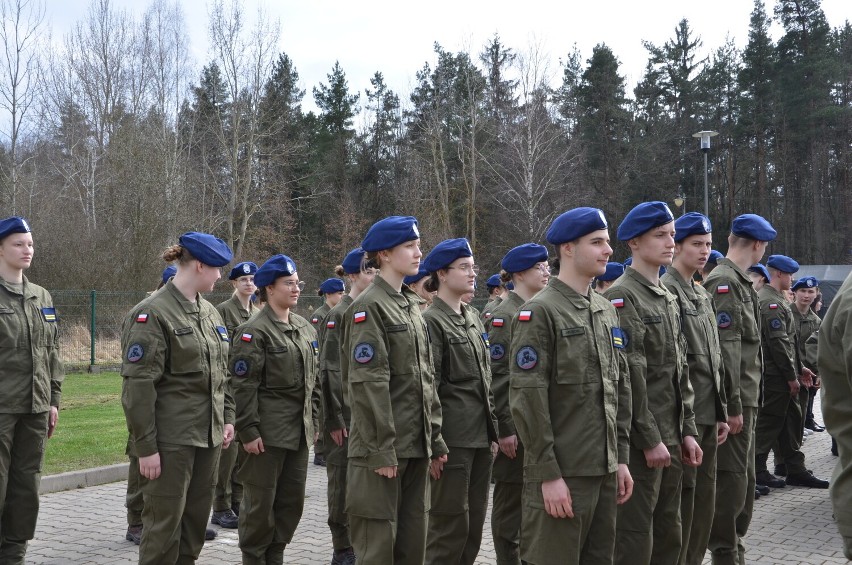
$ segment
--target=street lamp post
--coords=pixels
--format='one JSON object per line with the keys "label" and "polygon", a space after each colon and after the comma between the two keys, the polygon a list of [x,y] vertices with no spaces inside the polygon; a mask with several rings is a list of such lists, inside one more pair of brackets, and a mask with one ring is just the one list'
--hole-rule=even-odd
{"label": "street lamp post", "polygon": [[718,135],[718,132],[714,131],[702,131],[692,134],[692,137],[700,139],[700,146],[701,150],[704,154],[704,212],[705,216],[709,217],[709,204],[708,181],[708,155],[710,148],[710,138]]}
{"label": "street lamp post", "polygon": [[680,216],[683,216],[685,212],[685,203],[686,197],[682,194],[681,194],[674,198],[674,203],[676,207],[680,209]]}

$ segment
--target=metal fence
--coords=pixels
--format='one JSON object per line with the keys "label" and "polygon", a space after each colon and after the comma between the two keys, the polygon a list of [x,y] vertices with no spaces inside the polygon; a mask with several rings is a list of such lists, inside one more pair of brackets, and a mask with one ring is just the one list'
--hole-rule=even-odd
{"label": "metal fence", "polygon": [[[129,311],[149,294],[143,291],[51,290],[60,325],[61,356],[68,370],[74,370],[119,367],[122,356],[120,343],[122,323]],[[295,311],[306,318],[324,302],[323,297],[302,295]],[[231,292],[206,293],[205,298],[215,305],[231,297]],[[480,309],[485,305],[487,299],[476,299],[473,304]]]}

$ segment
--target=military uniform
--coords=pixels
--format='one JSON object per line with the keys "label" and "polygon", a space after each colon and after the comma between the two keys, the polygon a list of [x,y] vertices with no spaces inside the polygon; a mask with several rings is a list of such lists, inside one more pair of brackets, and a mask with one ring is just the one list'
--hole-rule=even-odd
{"label": "military uniform", "polygon": [[481,319],[483,323],[487,322],[493,314],[493,312],[504,300],[502,297],[498,296],[486,303],[486,304],[483,308],[481,315]]}
{"label": "military uniform", "polygon": [[[794,305],[791,309],[793,314],[794,326],[798,347],[797,352],[800,363],[818,375],[818,371],[815,361],[809,359],[806,350],[806,345],[810,337],[819,330],[822,321],[816,313],[809,307],[805,315],[801,314]],[[801,417],[799,422],[791,421],[792,429],[800,438],[803,436],[806,422],[812,415],[812,406],[814,395],[817,389],[802,386],[799,393],[800,413]]]}
{"label": "military uniform", "polygon": [[[235,440],[228,448],[221,451],[214,497],[213,508],[214,512],[226,511],[240,505],[242,498],[242,487],[235,475],[239,465],[244,459],[245,453]],[[248,309],[244,309],[236,293],[227,300],[217,305],[216,309],[220,314],[228,333],[232,338],[237,327],[248,320],[257,310],[253,302],[249,300]]]}
{"label": "military uniform", "polygon": [[123,378],[122,402],[133,445],[138,458],[160,453],[162,472],[156,480],[141,479],[145,506],[142,516],[144,526],[139,555],[140,564],[190,562],[197,558],[202,548],[225,425],[234,423],[233,401],[226,384],[229,336],[216,309],[200,296],[190,303],[170,280],[161,291],[153,294],[133,308],[122,331],[122,346],[125,353],[121,370]]}
{"label": "military uniform", "polygon": [[730,259],[719,259],[718,265],[706,279],[704,286],[713,298],[722,354],[723,382],[729,417],[743,415],[743,427],[741,433],[729,435],[727,441],[718,448],[715,514],[708,546],[712,553],[714,564],[745,563],[745,549],[742,539],[746,534],[751,520],[755,486],[755,457],[754,428],[761,390],[761,350],[760,313],[757,294],[753,289],[751,278]]}
{"label": "military uniform", "polygon": [[442,435],[450,452],[440,479],[431,479],[431,499],[425,563],[443,564],[448,563],[473,564],[479,552],[488,502],[492,462],[491,443],[497,441],[497,428],[490,382],[488,338],[476,313],[463,303],[459,315],[437,295],[423,315],[430,335],[435,374],[435,381],[442,408]]}
{"label": "military uniform", "polygon": [[[320,397],[320,401],[316,408],[318,415],[316,422],[316,430],[318,437],[314,443],[315,463],[320,459],[325,460],[324,456],[326,449],[324,422],[324,407]],[[311,324],[315,329],[319,336],[322,331],[324,321],[331,309],[328,303],[324,301],[322,305],[316,309],[310,317]],[[321,381],[318,385],[321,389]],[[319,343],[322,344],[322,339]]]}
{"label": "military uniform", "polygon": [[58,407],[61,399],[61,384],[64,377],[64,371],[59,355],[59,343],[56,314],[51,296],[45,289],[30,282],[24,276],[22,284],[13,284],[0,279],[0,365],[2,369],[0,380],[0,439],[4,448],[0,451],[0,563],[23,563],[28,540],[34,537],[39,505],[38,493],[51,407]]}
{"label": "military uniform", "polygon": [[833,474],[830,494],[838,529],[843,539],[845,558],[852,560],[852,382],[849,377],[852,373],[852,276],[848,276],[835,296],[823,320],[818,338],[818,365],[823,391],[822,407],[824,422],[838,445],[839,458]]}
{"label": "military uniform", "polygon": [[[604,294],[616,308],[620,324],[627,337],[626,352],[629,365],[633,407],[629,467],[635,484],[632,498],[619,507],[616,540],[616,563],[626,564],[649,563],[676,563],[681,547],[681,531],[680,512],[682,481],[681,445],[686,436],[697,436],[693,411],[693,392],[689,382],[685,338],[681,330],[680,311],[677,298],[661,284],[653,284],[629,266]],[[667,447],[671,455],[671,466],[661,469],[647,467],[644,451],[662,443]]]}
{"label": "military uniform", "polygon": [[[346,397],[352,416],[349,440],[348,483],[346,505],[355,552],[361,565],[411,564],[424,562],[426,534],[426,513],[429,509],[430,490],[427,478],[429,457],[438,457],[448,452],[440,433],[442,408],[435,389],[431,354],[425,323],[420,311],[421,299],[405,285],[399,293],[380,276],[351,304],[344,321],[344,338],[341,353],[341,367]],[[378,475],[375,469],[397,465],[397,479],[391,479]]]}
{"label": "military uniform", "polygon": [[[545,288],[521,307],[512,319],[511,346],[503,353],[511,364],[509,400],[514,423],[525,446],[524,464],[523,523],[521,534],[521,556],[524,561],[538,565],[575,563],[611,563],[615,544],[617,481],[617,466],[628,462],[630,416],[630,382],[622,352],[625,342],[615,310],[604,298],[591,290],[586,298],[553,276]],[[561,478],[565,481],[571,493],[574,519],[553,518],[545,510],[542,493],[542,482]]]}
{"label": "military uniform", "polygon": [[680,307],[683,333],[686,338],[690,383],[694,392],[694,412],[699,445],[703,453],[702,464],[698,467],[685,467],[683,473],[683,484],[681,505],[682,545],[679,563],[700,564],[706,552],[714,511],[716,484],[717,424],[727,420],[724,391],[721,380],[721,350],[712,299],[705,289],[691,280],[686,281],[677,269],[671,268],[660,280],[671,293],[677,296]]}
{"label": "military uniform", "polygon": [[[520,541],[522,510],[524,447],[519,438],[516,457],[512,460],[499,450],[493,464],[494,487],[491,523],[497,565],[520,565]],[[525,301],[514,292],[509,292],[508,297],[495,308],[485,325],[490,345],[492,385],[499,438],[505,438],[517,434],[509,405],[510,365],[511,356],[506,354],[511,346],[511,321]]]}
{"label": "military uniform", "polygon": [[243,506],[239,518],[239,535],[244,564],[264,564],[283,563],[284,546],[291,541],[303,511],[307,470],[308,444],[313,439],[314,397],[320,393],[315,387],[318,374],[317,356],[318,352],[317,334],[307,320],[290,311],[288,322],[279,321],[273,309],[268,306],[251,319],[237,328],[230,356],[229,364],[236,405],[236,427],[240,440],[244,445],[261,437],[265,451],[257,455],[249,454],[237,474],[244,486]]}
{"label": "military uniform", "polygon": [[325,418],[324,427],[328,484],[327,492],[329,516],[328,524],[332,534],[333,546],[335,550],[342,550],[352,546],[349,527],[349,522],[345,509],[347,484],[348,438],[344,436],[342,445],[338,446],[331,437],[331,430],[349,429],[351,417],[349,407],[344,403],[343,382],[341,372],[341,335],[346,312],[354,300],[346,294],[339,304],[331,309],[320,329],[320,371],[323,411]]}

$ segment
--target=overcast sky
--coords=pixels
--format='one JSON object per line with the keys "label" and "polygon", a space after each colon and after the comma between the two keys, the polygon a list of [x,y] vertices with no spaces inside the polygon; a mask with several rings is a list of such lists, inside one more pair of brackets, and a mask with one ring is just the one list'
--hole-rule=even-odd
{"label": "overcast sky", "polygon": [[[338,60],[347,77],[350,90],[363,93],[375,71],[382,71],[386,82],[406,103],[418,70],[427,62],[434,66],[434,42],[438,42],[447,52],[469,51],[475,57],[496,32],[505,46],[521,53],[529,51],[531,45],[538,45],[551,61],[551,71],[559,74],[559,63],[577,44],[585,63],[597,43],[607,43],[619,59],[629,95],[642,75],[648,57],[641,41],[646,40],[661,45],[673,36],[679,20],[686,17],[695,33],[701,37],[705,54],[721,46],[729,35],[739,47],[745,46],[752,4],[751,0],[654,0],[647,2],[624,0],[528,0],[514,3],[503,0],[435,0],[415,3],[398,0],[339,1],[317,0],[244,0],[247,14],[253,17],[259,5],[281,22],[280,50],[290,55],[301,77],[306,109],[315,108],[310,90],[320,82],[327,83],[327,75]],[[207,33],[207,0],[182,0],[195,62],[200,67],[209,60]],[[85,13],[91,0],[47,0],[47,15],[55,38],[67,32]],[[822,6],[831,27],[841,26],[852,14],[849,0],[822,0]],[[149,4],[143,0],[112,0],[112,5],[139,14]],[[766,0],[768,14],[772,15],[774,0]],[[781,29],[776,23],[774,29],[776,40]]]}

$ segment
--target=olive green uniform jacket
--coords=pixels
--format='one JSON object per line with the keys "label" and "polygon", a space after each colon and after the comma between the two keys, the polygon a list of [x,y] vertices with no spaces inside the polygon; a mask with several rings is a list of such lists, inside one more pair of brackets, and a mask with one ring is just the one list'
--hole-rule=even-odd
{"label": "olive green uniform jacket", "polygon": [[268,306],[247,322],[238,327],[231,350],[229,365],[236,404],[236,429],[241,442],[245,444],[261,437],[265,445],[294,451],[298,449],[302,440],[309,446],[313,441],[316,398],[320,392],[315,386],[318,376],[318,345],[316,332],[306,319],[290,311],[288,324],[278,320],[272,308]]}
{"label": "olive green uniform jacket", "polygon": [[812,357],[807,354],[806,345],[810,337],[820,329],[822,321],[816,313],[809,308],[806,314],[802,315],[795,306],[791,306],[791,311],[793,315],[794,327],[797,337],[798,351],[797,351],[800,362],[809,369],[818,374],[816,363]]}
{"label": "olive green uniform jacket", "polygon": [[22,286],[12,285],[0,279],[0,359],[3,375],[0,381],[0,413],[34,414],[46,412],[53,406],[58,407],[61,399],[61,385],[64,378],[64,370],[59,354],[59,337],[57,317],[52,298],[47,290],[30,282],[24,277]]}
{"label": "olive green uniform jacket", "polygon": [[345,315],[353,300],[349,295],[345,295],[339,304],[330,310],[326,316],[319,333],[320,349],[320,363],[319,363],[325,422],[324,429],[331,430],[348,429],[351,421],[351,412],[344,400],[343,379],[341,373],[341,341],[344,323]]}
{"label": "olive green uniform jacket", "polygon": [[620,325],[627,338],[625,349],[629,366],[633,409],[630,439],[633,446],[641,450],[650,449],[661,442],[667,446],[682,445],[684,437],[697,435],[693,410],[694,393],[689,380],[686,340],[682,332],[678,299],[661,284],[654,285],[631,267],[627,267],[624,273],[604,294],[616,308]]}
{"label": "olive green uniform jacket", "polygon": [[483,323],[487,322],[493,314],[493,310],[497,308],[504,300],[504,299],[498,296],[492,300],[486,303],[486,304],[483,308],[481,315],[481,319]]}
{"label": "olive green uniform jacket", "polygon": [[135,454],[144,457],[158,452],[157,442],[206,448],[220,445],[223,440],[224,424],[234,424],[234,401],[226,386],[229,336],[217,310],[198,294],[192,303],[169,281],[164,287],[135,306],[125,322],[121,341],[124,354],[121,371],[123,377],[122,402]]}
{"label": "olive green uniform jacket", "polygon": [[524,305],[513,318],[511,347],[505,352],[511,363],[509,401],[514,422],[525,449],[524,482],[542,482],[570,476],[602,476],[616,471],[619,463],[628,464],[631,413],[630,380],[623,355],[624,342],[615,309],[600,295],[590,289],[588,298],[579,294],[555,277],[551,277],[546,287]]}
{"label": "olive green uniform jacket", "polygon": [[839,457],[831,482],[831,499],[838,529],[843,538],[845,557],[852,560],[852,276],[848,276],[833,300],[823,320],[818,337],[818,365],[823,391],[822,413],[829,433],[837,440]]}
{"label": "olive green uniform jacket", "polygon": [[797,380],[801,366],[798,360],[798,343],[796,337],[793,315],[789,304],[782,294],[767,284],[758,293],[761,316],[762,340],[762,348],[764,363],[764,387],[787,392],[788,388],[788,382]]}
{"label": "olive green uniform jacket", "polygon": [[435,387],[431,352],[426,326],[420,311],[421,299],[405,285],[398,293],[379,274],[374,281],[353,303],[347,311],[344,322],[344,336],[341,357],[341,367],[346,394],[352,417],[349,439],[349,463],[365,465],[371,469],[397,465],[399,458],[439,457],[449,451],[441,436],[441,406]]}
{"label": "olive green uniform jacket", "polygon": [[249,320],[252,315],[258,311],[258,308],[254,306],[254,302],[250,301],[248,310],[244,309],[235,293],[229,299],[222,302],[216,306],[217,311],[219,312],[230,337],[232,337],[237,327]]}
{"label": "olive green uniform jacket", "polygon": [[323,302],[323,304],[314,311],[310,318],[311,325],[314,327],[318,334],[321,334],[322,324],[323,321],[331,309],[327,302]]}

